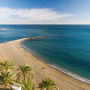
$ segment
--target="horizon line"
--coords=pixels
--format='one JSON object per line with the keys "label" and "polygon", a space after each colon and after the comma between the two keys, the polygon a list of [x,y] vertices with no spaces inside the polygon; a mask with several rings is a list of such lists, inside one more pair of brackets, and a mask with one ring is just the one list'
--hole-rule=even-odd
{"label": "horizon line", "polygon": [[90,25],[90,24],[0,24],[1,25]]}

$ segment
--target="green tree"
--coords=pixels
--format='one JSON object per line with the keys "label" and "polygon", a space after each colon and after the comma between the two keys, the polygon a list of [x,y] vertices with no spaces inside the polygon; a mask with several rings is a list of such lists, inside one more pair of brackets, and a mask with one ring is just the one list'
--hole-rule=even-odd
{"label": "green tree", "polygon": [[11,70],[7,70],[6,72],[2,71],[1,73],[1,77],[0,84],[4,86],[5,89],[8,85],[11,89],[11,85],[15,84],[16,78],[14,74]]}
{"label": "green tree", "polygon": [[33,82],[30,80],[23,80],[22,83],[22,89],[25,90],[35,90],[35,86]]}
{"label": "green tree", "polygon": [[21,66],[21,64],[18,69],[19,71],[17,74],[17,80],[23,82],[21,81],[25,80],[29,79],[30,80],[32,76],[33,78],[33,70],[29,65],[25,64]]}
{"label": "green tree", "polygon": [[10,69],[11,70],[15,68],[14,64],[10,61],[7,60],[5,61],[2,62],[2,60],[0,64],[0,69],[1,71],[5,71],[5,72]]}
{"label": "green tree", "polygon": [[49,78],[44,78],[46,79],[43,79],[41,83],[39,85],[40,90],[57,90],[57,88],[55,82],[53,81]]}

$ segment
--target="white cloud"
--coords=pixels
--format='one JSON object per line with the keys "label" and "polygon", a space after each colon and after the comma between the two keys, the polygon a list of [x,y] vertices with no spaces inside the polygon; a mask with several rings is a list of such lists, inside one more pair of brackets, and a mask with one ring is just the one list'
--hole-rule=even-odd
{"label": "white cloud", "polygon": [[0,7],[0,18],[2,21],[3,22],[0,21],[1,24],[2,22],[6,23],[4,22],[9,23],[11,22],[12,23],[18,22],[16,23],[24,23],[21,21],[25,21],[25,23],[34,23],[38,21],[40,22],[41,21],[45,22],[44,21],[46,22],[47,21],[51,22],[49,21],[56,20],[67,17],[72,16],[71,14],[62,14],[58,12],[54,11],[53,10],[48,8],[38,9],[16,9],[10,8]]}

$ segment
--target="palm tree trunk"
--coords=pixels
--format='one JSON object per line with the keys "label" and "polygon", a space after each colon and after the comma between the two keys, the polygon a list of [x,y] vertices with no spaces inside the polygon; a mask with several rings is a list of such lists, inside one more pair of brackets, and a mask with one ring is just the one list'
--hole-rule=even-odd
{"label": "palm tree trunk", "polygon": [[10,90],[12,90],[11,84],[10,87],[9,85]]}
{"label": "palm tree trunk", "polygon": [[6,90],[7,85],[5,85],[4,88]]}
{"label": "palm tree trunk", "polygon": [[24,81],[25,79],[25,73],[24,75]]}

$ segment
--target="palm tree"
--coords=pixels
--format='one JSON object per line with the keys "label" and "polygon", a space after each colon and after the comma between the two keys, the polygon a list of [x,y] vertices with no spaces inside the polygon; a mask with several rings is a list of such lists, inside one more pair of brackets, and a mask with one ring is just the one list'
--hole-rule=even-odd
{"label": "palm tree", "polygon": [[[3,62],[0,58],[0,66],[4,63]],[[2,67],[1,69],[0,67],[0,72],[1,72]]]}
{"label": "palm tree", "polygon": [[41,83],[39,85],[40,90],[56,90],[57,89],[56,86],[55,82],[53,81],[49,78],[44,78],[46,79],[43,79]]}
{"label": "palm tree", "polygon": [[12,87],[9,85],[13,85],[15,83],[16,79],[15,75],[14,74],[11,70],[7,70],[6,72],[2,71],[1,73],[1,77],[0,84],[4,86],[5,89],[7,86]]}
{"label": "palm tree", "polygon": [[0,58],[0,66],[3,62]]}
{"label": "palm tree", "polygon": [[35,86],[33,82],[30,80],[23,80],[22,85],[22,90],[35,90]]}
{"label": "palm tree", "polygon": [[20,82],[20,79],[22,83],[22,80],[26,80],[31,78],[32,75],[33,77],[33,71],[31,67],[29,65],[25,64],[22,66],[20,65],[18,69],[19,71],[17,74],[17,78]]}
{"label": "palm tree", "polygon": [[6,61],[0,63],[0,69],[1,71],[5,71],[5,72],[10,69],[14,69],[15,68],[14,64],[10,61],[6,60]]}

